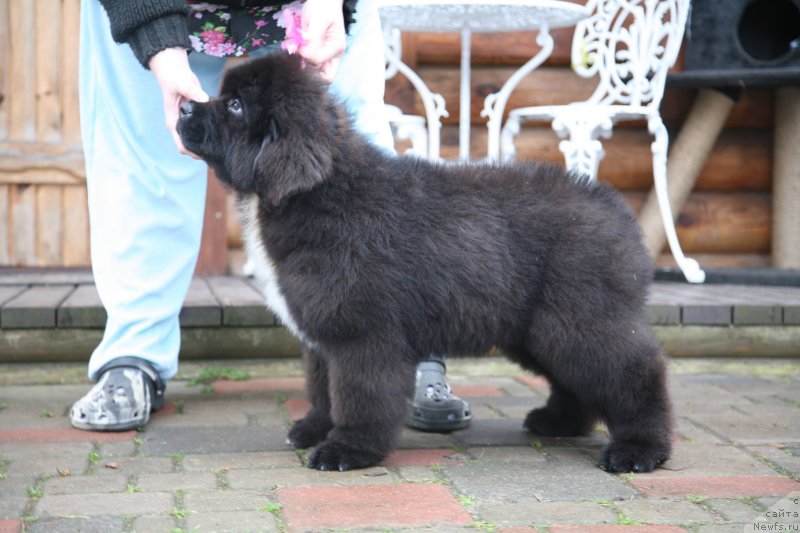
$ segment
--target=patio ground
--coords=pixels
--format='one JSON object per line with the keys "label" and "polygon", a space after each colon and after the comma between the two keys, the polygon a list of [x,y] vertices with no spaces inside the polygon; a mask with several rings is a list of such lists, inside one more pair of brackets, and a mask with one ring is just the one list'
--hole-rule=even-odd
{"label": "patio ground", "polygon": [[[263,361],[208,361],[184,363],[179,378],[168,386],[168,407],[155,415],[145,431],[101,434],[71,430],[66,414],[72,402],[87,390],[84,364],[33,365],[0,364],[0,531],[140,531],[316,531],[323,530],[552,532],[703,532],[800,531],[800,359],[683,359],[670,362],[671,386],[676,417],[675,456],[654,474],[610,475],[593,465],[608,436],[601,426],[590,437],[575,439],[540,438],[522,432],[521,419],[530,408],[545,403],[548,384],[499,359],[451,361],[449,373],[456,392],[471,402],[475,417],[471,428],[447,435],[404,431],[399,448],[379,467],[343,473],[319,472],[303,467],[304,456],[284,444],[287,425],[306,410],[300,361],[287,359]],[[213,380],[222,375],[242,380]]]}

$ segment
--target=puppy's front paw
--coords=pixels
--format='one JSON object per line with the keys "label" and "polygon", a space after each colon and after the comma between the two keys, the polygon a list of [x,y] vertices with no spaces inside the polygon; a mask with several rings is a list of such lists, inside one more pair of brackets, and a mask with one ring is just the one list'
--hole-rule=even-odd
{"label": "puppy's front paw", "polygon": [[313,419],[306,417],[306,418],[295,421],[288,434],[287,442],[292,446],[296,448],[309,448],[323,441],[332,427],[332,423]]}
{"label": "puppy's front paw", "polygon": [[669,456],[669,448],[664,446],[655,444],[644,444],[613,441],[604,451],[599,462],[598,466],[611,473],[635,472],[637,473],[650,472],[667,460]]}
{"label": "puppy's front paw", "polygon": [[325,441],[316,448],[309,458],[309,467],[324,471],[345,471],[353,469],[364,468],[372,466],[378,463],[384,458],[385,454],[370,451],[353,447],[349,445],[334,441]]}

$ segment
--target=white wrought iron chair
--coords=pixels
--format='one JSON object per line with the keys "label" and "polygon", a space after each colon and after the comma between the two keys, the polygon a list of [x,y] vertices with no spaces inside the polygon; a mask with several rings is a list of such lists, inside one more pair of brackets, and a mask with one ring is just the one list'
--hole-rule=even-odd
{"label": "white wrought iron chair", "polygon": [[616,122],[627,120],[646,120],[649,132],[655,137],[652,146],[654,185],[665,231],[674,258],[689,282],[701,283],[706,279],[696,260],[685,257],[678,241],[668,196],[667,179],[668,134],[659,112],[668,69],[674,64],[680,48],[690,7],[690,0],[589,0],[586,5],[592,15],[577,24],[572,45],[572,68],[583,77],[599,76],[599,83],[593,94],[585,101],[564,105],[526,107],[512,110],[500,134],[499,148],[503,159],[513,159],[515,154],[514,137],[519,134],[521,122],[525,120],[552,120],[552,128],[562,138],[559,147],[565,157],[567,167],[596,179],[599,161],[604,157],[604,150],[598,137],[609,138]]}

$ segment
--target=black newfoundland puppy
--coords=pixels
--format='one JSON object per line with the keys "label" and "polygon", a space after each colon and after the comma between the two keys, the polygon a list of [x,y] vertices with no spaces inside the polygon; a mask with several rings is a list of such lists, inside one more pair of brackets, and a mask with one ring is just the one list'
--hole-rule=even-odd
{"label": "black newfoundland puppy", "polygon": [[606,421],[612,437],[598,464],[609,472],[648,472],[667,459],[670,452],[670,408],[665,382],[665,364],[643,309],[653,270],[632,212],[612,189],[543,164],[497,165],[452,165],[387,154],[355,133],[351,120],[312,69],[302,69],[297,58],[277,53],[233,68],[224,77],[220,97],[204,104],[183,103],[178,130],[186,147],[206,159],[221,180],[238,193],[249,257],[256,261],[270,307],[304,344],[311,411],[290,429],[289,442],[299,448],[315,446],[309,466],[322,470],[345,470],[377,464],[391,451],[400,432],[414,388],[416,365],[430,353],[481,354],[496,346],[524,368],[547,376],[553,388],[546,406],[530,411],[523,426],[539,435],[574,436],[590,433],[596,420]]}

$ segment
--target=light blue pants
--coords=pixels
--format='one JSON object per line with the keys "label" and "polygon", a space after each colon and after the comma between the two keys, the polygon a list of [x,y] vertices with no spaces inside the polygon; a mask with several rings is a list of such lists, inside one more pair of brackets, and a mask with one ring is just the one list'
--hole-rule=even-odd
{"label": "light blue pants", "polygon": [[[180,344],[179,313],[192,276],[199,250],[204,213],[207,168],[205,163],[180,154],[165,126],[161,92],[152,73],[142,68],[127,45],[119,45],[112,40],[108,19],[98,0],[81,1],[80,104],[82,133],[87,179],[92,265],[96,285],[108,317],[103,339],[90,358],[88,376],[96,380],[98,370],[112,359],[130,355],[149,361],[166,381],[177,373]],[[361,0],[348,41],[348,48],[331,91],[341,99],[352,114],[360,131],[377,143],[392,151],[391,133],[383,111],[384,77],[383,41],[376,7],[372,0]],[[190,64],[206,92],[216,94],[225,59],[191,53]]]}

